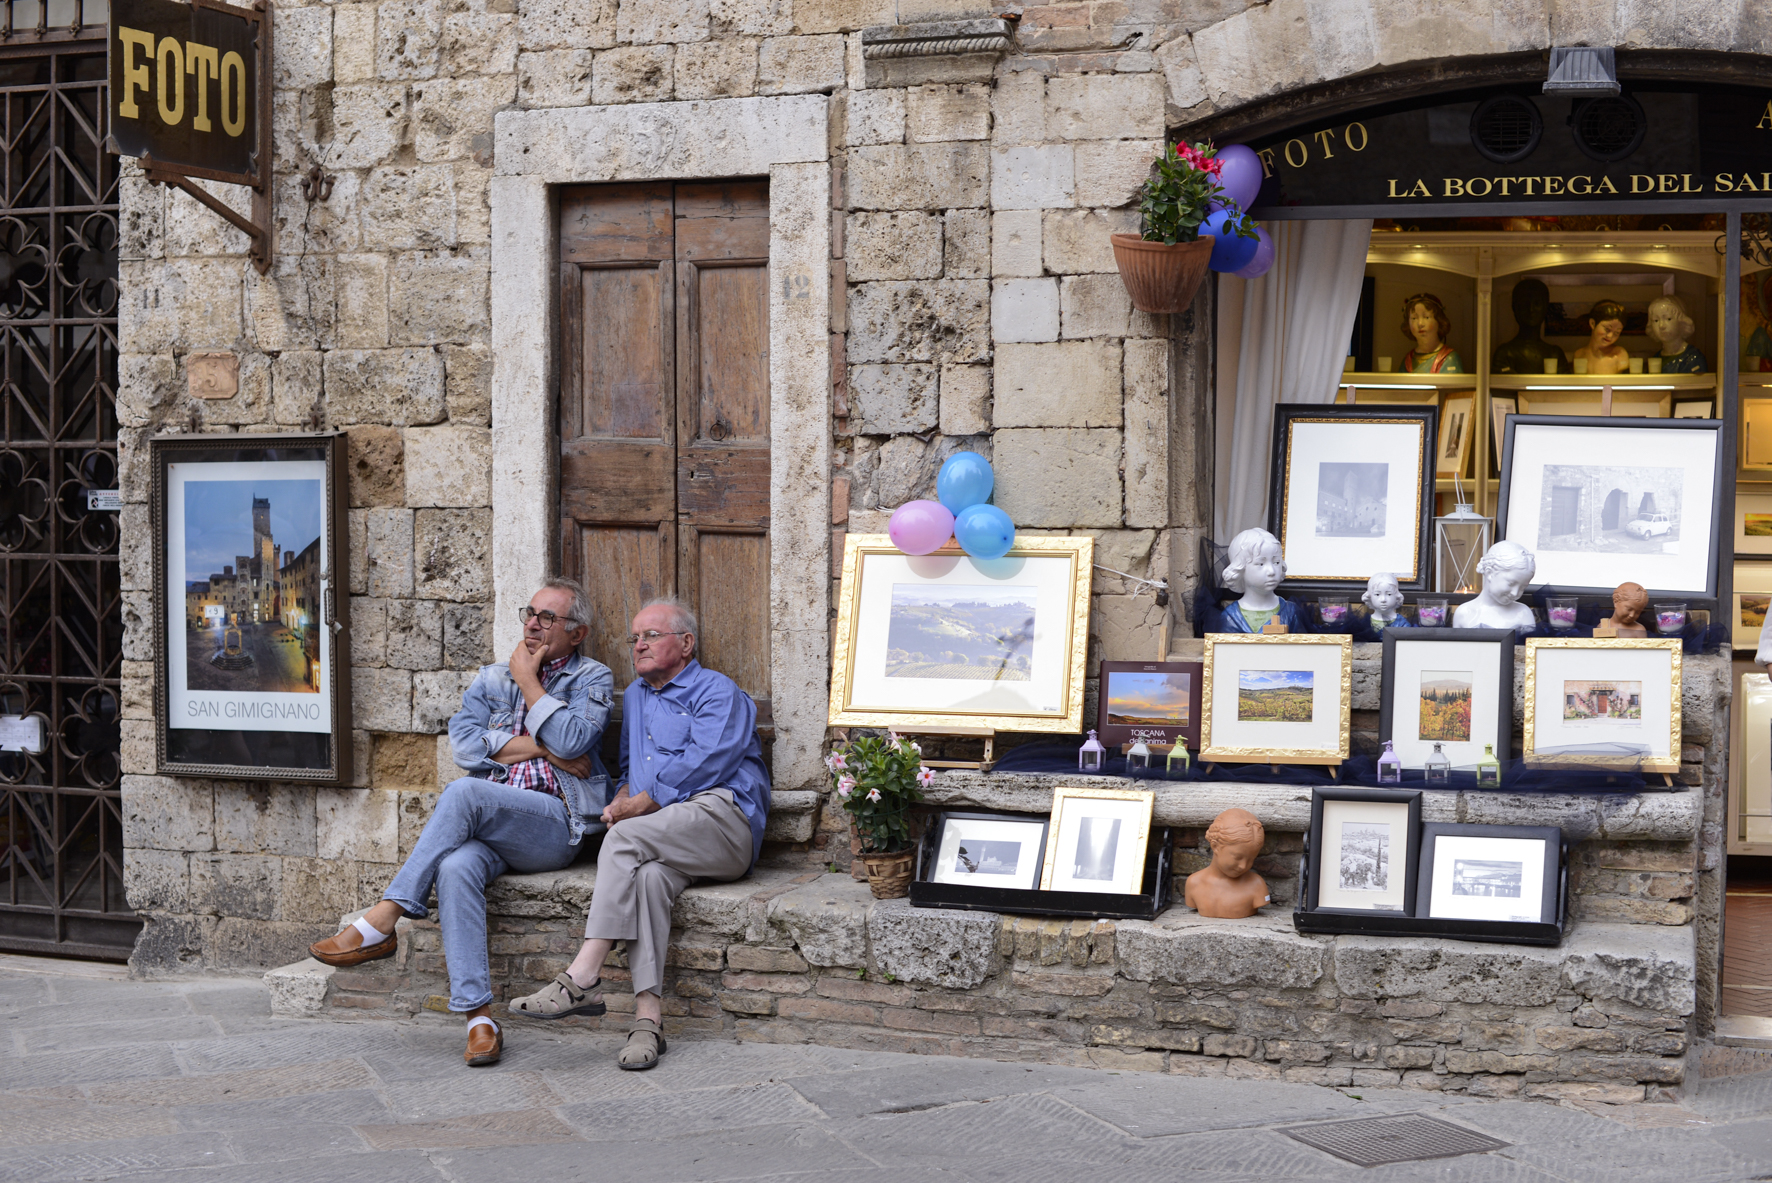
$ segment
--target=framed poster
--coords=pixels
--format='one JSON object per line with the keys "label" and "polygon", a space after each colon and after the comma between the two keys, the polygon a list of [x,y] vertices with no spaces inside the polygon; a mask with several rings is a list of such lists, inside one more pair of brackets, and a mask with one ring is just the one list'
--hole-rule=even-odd
{"label": "framed poster", "polygon": [[1446,398],[1441,415],[1435,462],[1436,476],[1448,478],[1464,475],[1474,433],[1474,397],[1467,395]]}
{"label": "framed poster", "polygon": [[157,754],[161,774],[336,783],[350,774],[350,704],[345,515],[347,478],[344,433],[317,435],[182,435],[153,437],[150,509],[154,536]]}
{"label": "framed poster", "polygon": [[1499,536],[1517,542],[1537,556],[1535,583],[1553,585],[1561,591],[1609,596],[1620,582],[1637,582],[1655,595],[1716,596],[1717,587],[1716,522],[1723,478],[1722,425],[1716,420],[1515,416],[1508,421],[1497,517]]}
{"label": "framed poster", "polygon": [[1558,827],[1501,826],[1431,823],[1423,827],[1416,898],[1418,913],[1428,918],[1534,924],[1557,920],[1562,834]]}
{"label": "framed poster", "polygon": [[1077,733],[1082,727],[1093,539],[1088,537],[1019,537],[1002,559],[977,560],[952,547],[921,556],[905,555],[885,535],[847,536],[834,649],[829,722],[835,726],[882,726],[914,731],[917,726],[966,726],[1028,732]]}
{"label": "framed poster", "polygon": [[1414,915],[1422,795],[1420,791],[1355,789],[1317,789],[1312,794],[1308,857],[1310,864],[1308,910],[1350,913],[1381,912],[1405,916]]}
{"label": "framed poster", "polygon": [[1347,634],[1246,634],[1208,633],[1204,639],[1203,687],[1206,709],[1202,727],[1200,758],[1206,761],[1337,764],[1349,757],[1353,638]]}
{"label": "framed poster", "polygon": [[1268,529],[1281,540],[1288,584],[1350,589],[1377,571],[1396,572],[1402,590],[1422,591],[1427,588],[1437,410],[1433,407],[1336,408],[1282,403],[1276,406]]}
{"label": "framed poster", "polygon": [[1196,662],[1154,662],[1102,661],[1100,671],[1097,733],[1101,742],[1108,747],[1139,742],[1169,745],[1179,743],[1197,751],[1200,738],[1203,664]]}
{"label": "framed poster", "polygon": [[1049,818],[1032,816],[948,811],[939,816],[933,838],[937,853],[929,875],[929,882],[1026,890],[1037,890],[1044,868]]}
{"label": "framed poster", "polygon": [[1682,642],[1677,638],[1530,638],[1525,643],[1523,758],[1530,767],[1624,768],[1660,773],[1675,773],[1680,769],[1681,728]]}
{"label": "framed poster", "polygon": [[1735,523],[1734,552],[1739,555],[1761,555],[1772,557],[1772,494],[1743,492],[1738,489],[1734,500]]}
{"label": "framed poster", "polygon": [[1514,662],[1515,635],[1512,629],[1415,628],[1385,631],[1382,663],[1380,741],[1389,740],[1405,768],[1421,769],[1437,741],[1453,767],[1472,767],[1485,755],[1485,744],[1492,745],[1496,758],[1504,762],[1512,758]]}
{"label": "framed poster", "polygon": [[1751,653],[1758,649],[1761,632],[1772,604],[1772,563],[1736,562],[1733,569],[1731,616],[1731,644],[1739,657],[1744,650]]}
{"label": "framed poster", "polygon": [[1137,895],[1141,890],[1155,793],[1150,791],[1060,787],[1054,790],[1048,841],[1040,886],[1044,891],[1073,891]]}

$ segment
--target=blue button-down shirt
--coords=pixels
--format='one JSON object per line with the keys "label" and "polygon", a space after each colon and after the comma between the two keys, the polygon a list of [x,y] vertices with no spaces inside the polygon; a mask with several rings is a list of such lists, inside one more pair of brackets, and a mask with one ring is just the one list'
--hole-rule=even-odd
{"label": "blue button-down shirt", "polygon": [[692,661],[661,689],[656,690],[639,678],[624,690],[620,760],[621,778],[633,795],[645,793],[661,808],[717,787],[729,788],[750,825],[753,837],[753,862],[759,853],[770,800],[770,783],[755,730],[756,710],[753,700],[728,677]]}

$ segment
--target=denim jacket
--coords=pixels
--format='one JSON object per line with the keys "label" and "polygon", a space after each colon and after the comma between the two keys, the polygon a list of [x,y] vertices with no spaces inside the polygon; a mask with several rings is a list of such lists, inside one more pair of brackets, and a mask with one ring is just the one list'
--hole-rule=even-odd
{"label": "denim jacket", "polygon": [[[532,738],[563,759],[588,754],[593,768],[589,779],[580,779],[556,767],[554,772],[566,799],[571,844],[577,844],[585,833],[598,833],[605,829],[599,817],[611,798],[609,779],[597,749],[612,709],[613,675],[607,666],[574,653],[563,668],[543,683],[547,694],[528,710],[524,723]],[[473,776],[501,782],[509,777],[508,767],[490,758],[517,734],[512,722],[523,701],[522,692],[510,674],[507,662],[482,666],[463,697],[463,706],[450,720],[449,731],[453,761]]]}

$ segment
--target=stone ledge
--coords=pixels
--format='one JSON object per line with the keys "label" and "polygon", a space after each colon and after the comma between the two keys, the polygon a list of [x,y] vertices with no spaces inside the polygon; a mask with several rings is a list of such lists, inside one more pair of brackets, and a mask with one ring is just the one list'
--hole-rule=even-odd
{"label": "stone ledge", "polygon": [[862,32],[862,55],[867,60],[983,53],[1004,53],[1013,45],[1014,25],[1002,17],[981,19],[867,27]]}

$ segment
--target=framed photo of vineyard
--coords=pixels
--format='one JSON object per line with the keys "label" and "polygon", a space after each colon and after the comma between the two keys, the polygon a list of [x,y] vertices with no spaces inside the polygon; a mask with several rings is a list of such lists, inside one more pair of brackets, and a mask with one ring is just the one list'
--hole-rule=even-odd
{"label": "framed photo of vineyard", "polygon": [[1338,764],[1349,757],[1351,710],[1351,636],[1344,634],[1278,634],[1210,633],[1205,636],[1202,682],[1206,707],[1202,726],[1200,758],[1207,762]]}
{"label": "framed photo of vineyard", "polygon": [[1423,769],[1436,741],[1454,769],[1473,768],[1484,757],[1486,745],[1492,745],[1496,760],[1512,760],[1514,654],[1516,639],[1512,629],[1415,628],[1385,631],[1382,663],[1380,741],[1390,740],[1405,769]]}

